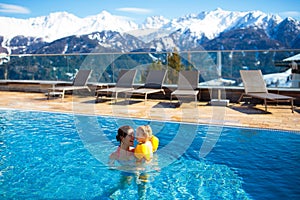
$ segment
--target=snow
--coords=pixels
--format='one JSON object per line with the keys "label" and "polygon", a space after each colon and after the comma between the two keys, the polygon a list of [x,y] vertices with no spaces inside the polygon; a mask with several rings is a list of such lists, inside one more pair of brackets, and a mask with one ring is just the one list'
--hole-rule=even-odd
{"label": "snow", "polygon": [[297,54],[293,56],[285,59],[283,60],[284,62],[293,61],[299,61],[300,59],[300,54]]}
{"label": "snow", "polygon": [[8,63],[10,60],[10,56],[9,58],[8,54],[4,53],[0,53],[0,66],[4,64],[4,63]]}
{"label": "snow", "polygon": [[209,81],[201,82],[200,85],[206,86],[204,85],[215,86],[228,86],[233,85],[237,82],[236,81],[228,79],[220,78],[216,79],[214,79]]}
{"label": "snow", "polygon": [[[268,88],[269,87],[290,87],[292,86],[291,75],[291,69],[288,69],[287,71],[280,73],[275,73],[263,75],[263,78]],[[237,81],[228,79],[220,78],[216,78],[218,79],[214,79],[207,81],[201,82],[200,85],[205,86],[207,85],[212,86],[228,86],[235,85]],[[243,83],[240,83],[239,86],[243,86]]]}
{"label": "snow", "polygon": [[0,17],[0,21],[1,27],[7,27],[0,29],[0,35],[4,36],[7,39],[9,39],[19,35],[28,36],[39,37],[43,38],[47,42],[51,42],[58,39],[72,35],[79,35],[88,34],[96,31],[109,30],[117,31],[121,32],[128,31],[132,29],[136,29],[138,25],[134,23],[129,21],[125,18],[120,17],[112,15],[105,11],[104,11],[99,14],[94,16],[89,16],[85,18],[79,18],[72,14],[65,12],[60,12],[52,13],[47,16],[25,19],[20,19],[4,17]]}
{"label": "snow", "polygon": [[[291,69],[289,69],[284,72],[280,73],[276,73],[268,74],[263,75],[263,78],[265,82],[267,87],[282,87],[287,88],[285,87],[290,87],[292,86],[291,75]],[[244,84],[242,83],[239,85],[241,86]]]}
{"label": "snow", "polygon": [[292,82],[291,81],[291,69],[289,69],[286,71],[281,73],[277,73],[269,74],[263,76],[267,86],[270,87],[291,87]]}
{"label": "snow", "polygon": [[[41,37],[47,42],[51,42],[58,39],[72,35],[80,35],[89,34],[93,32],[108,30],[121,32],[119,33],[134,31],[133,33],[146,38],[147,34],[151,34],[150,38],[159,37],[166,33],[172,32],[179,29],[184,32],[189,30],[191,34],[200,39],[204,36],[212,39],[225,30],[229,30],[236,26],[245,27],[252,25],[264,27],[271,21],[278,24],[282,20],[279,16],[273,15],[268,15],[262,12],[258,11],[241,12],[237,11],[226,11],[219,8],[209,12],[202,12],[199,14],[190,14],[182,17],[171,19],[167,19],[162,16],[155,16],[146,18],[142,24],[137,24],[127,17],[113,15],[106,11],[105,10],[96,15],[89,16],[84,18],[80,18],[68,12],[59,12],[51,13],[47,16],[25,19],[21,19],[4,17],[0,17],[0,23],[1,27],[6,27],[0,29],[0,35],[5,37],[6,40],[10,39],[18,35],[37,37]],[[160,34],[155,35],[155,30],[159,30]],[[145,31],[136,31],[140,29]]]}

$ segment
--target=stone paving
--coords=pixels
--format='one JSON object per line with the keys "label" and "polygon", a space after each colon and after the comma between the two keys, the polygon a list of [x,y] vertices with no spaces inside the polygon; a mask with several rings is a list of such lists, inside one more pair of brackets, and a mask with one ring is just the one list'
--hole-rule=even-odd
{"label": "stone paving", "polygon": [[264,128],[296,131],[300,133],[300,107],[295,107],[295,113],[291,112],[290,106],[286,105],[268,105],[268,112],[264,112],[264,105],[256,105],[254,106],[242,104],[234,104],[230,103],[228,107],[214,106],[208,105],[208,102],[199,102],[196,106],[194,102],[185,102],[180,105],[175,101],[171,103],[167,100],[162,100],[150,99],[145,103],[140,99],[133,99],[127,100],[120,98],[116,103],[110,99],[105,99],[96,104],[94,95],[85,95],[81,96],[75,95],[67,95],[63,100],[59,98],[50,98],[48,101],[46,95],[42,93],[0,91],[0,108],[47,111],[56,112],[78,113],[82,114],[124,117],[147,119],[169,121],[175,121],[196,123],[203,124],[213,124],[230,126]]}

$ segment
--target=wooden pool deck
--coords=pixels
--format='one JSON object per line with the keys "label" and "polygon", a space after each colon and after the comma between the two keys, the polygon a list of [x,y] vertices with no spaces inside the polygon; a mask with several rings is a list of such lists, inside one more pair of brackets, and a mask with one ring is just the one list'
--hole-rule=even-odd
{"label": "wooden pool deck", "polygon": [[95,96],[86,96],[68,95],[62,100],[59,98],[52,98],[48,101],[46,96],[42,93],[0,91],[0,108],[5,109],[12,109],[31,110],[83,114],[133,118],[169,121],[189,122],[201,124],[214,124],[228,126],[249,127],[275,129],[296,131],[300,133],[300,107],[295,106],[295,112],[292,113],[289,105],[268,105],[268,112],[264,112],[264,105],[257,105],[253,106],[249,105],[231,103],[226,107],[208,105],[208,102],[198,102],[197,106],[192,102],[183,103],[179,106],[175,102],[171,104],[168,100],[160,100],[150,99],[145,103],[140,99],[133,99],[127,100],[120,98],[117,103],[113,102],[108,99],[95,104]]}

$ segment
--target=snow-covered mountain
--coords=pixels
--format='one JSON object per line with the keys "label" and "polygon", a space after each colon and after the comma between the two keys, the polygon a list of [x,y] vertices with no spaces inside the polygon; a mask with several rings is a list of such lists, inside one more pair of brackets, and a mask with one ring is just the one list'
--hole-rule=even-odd
{"label": "snow-covered mountain", "polygon": [[35,18],[24,19],[20,19],[5,17],[0,17],[0,26],[6,28],[1,28],[0,35],[6,37],[4,38],[10,39],[16,36],[20,35],[28,37],[36,37],[43,38],[47,42],[51,42],[58,39],[69,36],[74,35],[81,35],[90,33],[98,31],[109,30],[121,32],[125,32],[131,30],[137,29],[138,25],[133,22],[121,17],[112,15],[106,11],[102,11],[100,14],[83,18],[80,18],[72,14],[65,12],[60,12],[52,13],[47,16],[43,16]]}
{"label": "snow-covered mountain", "polygon": [[6,27],[0,29],[0,35],[8,39],[12,38],[19,35],[42,38],[47,42],[51,42],[60,38],[72,35],[80,35],[87,34],[98,31],[100,32],[106,30],[121,32],[130,32],[134,34],[135,30],[143,30],[147,29],[151,30],[156,29],[162,29],[168,32],[180,29],[183,32],[190,31],[194,36],[199,37],[205,36],[209,39],[213,39],[222,32],[234,28],[241,28],[251,26],[255,26],[264,28],[269,28],[281,22],[282,20],[278,15],[268,15],[259,11],[242,12],[226,11],[219,8],[210,12],[202,12],[199,14],[191,14],[181,17],[169,20],[161,16],[148,17],[142,24],[138,24],[126,18],[113,15],[106,11],[103,11],[97,15],[80,18],[72,14],[65,12],[52,13],[47,16],[43,16],[35,18],[24,19],[20,19],[4,17],[0,17],[0,23],[1,27]]}
{"label": "snow-covered mountain", "polygon": [[168,29],[172,28],[178,30],[176,29],[180,29],[184,32],[189,31],[195,36],[204,36],[209,39],[213,39],[219,35],[222,32],[236,28],[245,28],[250,26],[254,26],[268,30],[268,25],[273,24],[278,24],[283,20],[277,15],[268,15],[260,11],[242,12],[225,11],[219,8],[215,10],[208,12],[202,12],[197,15],[192,14],[176,19],[171,20],[171,21],[163,26],[164,29]]}
{"label": "snow-covered mountain", "polygon": [[226,11],[219,8],[209,12],[202,12],[198,14],[191,14],[177,18],[171,19],[167,19],[162,16],[147,17],[143,23],[137,24],[129,19],[124,17],[112,15],[106,11],[103,11],[97,15],[80,18],[72,14],[65,12],[52,13],[47,16],[27,19],[18,19],[14,18],[0,17],[0,26],[5,28],[0,29],[1,47],[12,53],[44,53],[89,52],[98,45],[100,49],[106,52],[131,51],[139,49],[155,49],[159,51],[176,49],[181,50],[198,50],[204,48],[208,50],[229,49],[270,49],[299,48],[300,39],[299,35],[300,31],[300,23],[292,18],[282,19],[277,15],[271,15],[258,11],[241,12],[235,11]]}

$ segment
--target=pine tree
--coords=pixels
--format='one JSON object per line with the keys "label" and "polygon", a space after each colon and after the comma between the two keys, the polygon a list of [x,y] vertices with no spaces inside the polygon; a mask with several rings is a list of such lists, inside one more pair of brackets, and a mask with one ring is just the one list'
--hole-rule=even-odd
{"label": "pine tree", "polygon": [[168,54],[168,67],[172,68],[169,70],[168,77],[169,83],[177,83],[178,77],[178,73],[182,68],[181,59],[179,54],[176,48],[174,48],[173,52]]}

